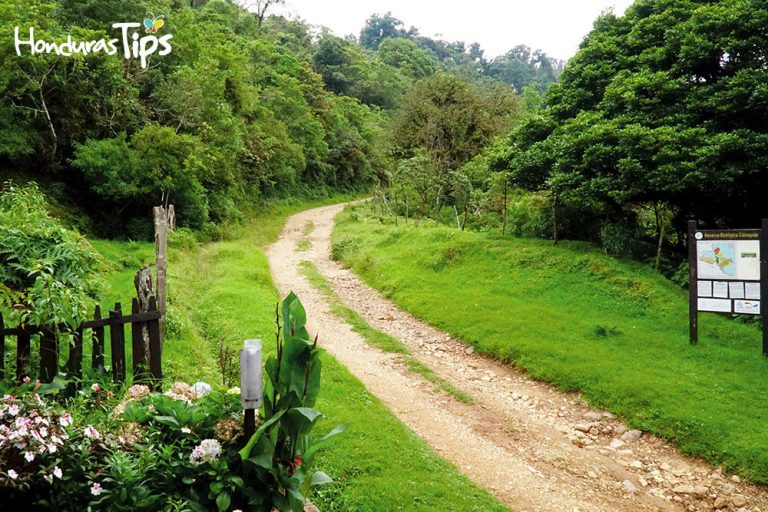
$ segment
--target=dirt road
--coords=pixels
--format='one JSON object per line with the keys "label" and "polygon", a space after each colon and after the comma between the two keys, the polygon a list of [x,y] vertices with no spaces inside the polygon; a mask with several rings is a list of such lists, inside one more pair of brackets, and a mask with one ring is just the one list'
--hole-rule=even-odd
{"label": "dirt road", "polygon": [[[273,277],[282,295],[295,290],[307,309],[310,333],[320,333],[321,345],[358,377],[398,418],[472,480],[484,487],[516,511],[559,512],[706,511],[768,512],[768,491],[682,455],[670,445],[646,433],[631,430],[607,413],[590,410],[577,394],[567,394],[529,378],[525,373],[477,354],[462,343],[403,312],[365,284],[357,276],[330,259],[330,237],[335,215],[343,208],[342,204],[306,211],[290,217],[279,240],[267,250]],[[473,398],[475,403],[469,406],[435,390],[433,385],[407,370],[399,357],[368,346],[364,339],[331,312],[327,300],[298,272],[301,261],[311,260],[332,285],[344,302],[374,327],[403,341],[420,361]],[[308,238],[312,247],[300,251],[295,245],[304,238]],[[309,221],[316,225],[309,236],[302,232]]]}

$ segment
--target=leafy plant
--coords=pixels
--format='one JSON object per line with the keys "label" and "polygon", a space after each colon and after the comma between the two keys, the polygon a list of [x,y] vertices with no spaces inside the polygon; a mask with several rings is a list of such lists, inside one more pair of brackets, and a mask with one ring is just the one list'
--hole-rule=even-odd
{"label": "leafy plant", "polygon": [[90,302],[102,285],[98,271],[101,265],[101,258],[78,233],[64,228],[59,222],[48,215],[46,201],[36,185],[32,184],[21,187],[7,181],[0,192],[0,311],[9,325],[27,324],[38,326],[57,326],[63,323],[75,328],[87,314]]}
{"label": "leafy plant", "polygon": [[306,327],[306,313],[296,294],[290,293],[282,304],[282,330],[279,315],[276,311],[276,355],[271,356],[266,363],[266,381],[263,395],[265,421],[253,435],[240,453],[252,477],[265,484],[271,505],[281,510],[302,511],[311,488],[333,482],[326,474],[320,471],[309,473],[315,454],[333,437],[346,429],[343,424],[316,440],[312,435],[312,430],[324,415],[313,408],[320,388],[321,362],[319,358],[322,351],[317,346],[317,337],[311,342]]}

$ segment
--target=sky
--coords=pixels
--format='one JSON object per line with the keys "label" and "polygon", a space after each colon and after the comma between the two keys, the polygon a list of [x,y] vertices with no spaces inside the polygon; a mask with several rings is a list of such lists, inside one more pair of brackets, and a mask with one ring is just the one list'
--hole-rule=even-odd
{"label": "sky", "polygon": [[370,14],[391,11],[393,16],[403,21],[406,27],[415,26],[421,35],[434,36],[450,41],[479,42],[484,49],[487,58],[499,56],[520,43],[535,49],[541,49],[551,56],[560,59],[567,59],[574,55],[580,42],[589,32],[596,17],[604,10],[610,8],[617,14],[621,14],[634,0],[475,0],[460,2],[429,0],[286,0],[286,4],[275,9],[272,13],[298,16],[310,23],[328,27],[339,36],[350,34],[358,35]]}

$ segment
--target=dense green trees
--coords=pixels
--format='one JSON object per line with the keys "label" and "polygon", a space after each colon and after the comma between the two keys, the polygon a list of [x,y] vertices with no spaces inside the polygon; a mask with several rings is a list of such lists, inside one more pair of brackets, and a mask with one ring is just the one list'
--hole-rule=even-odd
{"label": "dense green trees", "polygon": [[285,21],[269,23],[225,0],[198,2],[95,0],[84,2],[34,0],[21,4],[5,0],[0,5],[0,30],[11,35],[15,26],[36,28],[36,38],[52,41],[101,39],[120,36],[110,26],[117,21],[141,21],[147,11],[165,15],[166,25],[162,30],[173,34],[171,55],[150,57],[148,70],[133,61],[102,53],[74,56],[16,54],[13,44],[0,48],[0,155],[2,167],[41,181],[63,181],[69,190],[66,196],[93,216],[105,234],[144,235],[142,228],[126,233],[123,227],[136,224],[131,217],[149,220],[147,207],[165,200],[175,202],[180,223],[194,228],[240,214],[236,204],[269,195],[295,193],[306,187],[348,189],[366,187],[380,179],[386,167],[378,141],[384,121],[378,110],[365,104],[392,107],[403,86],[380,79],[395,69],[382,63],[376,70],[356,46],[347,44],[341,53],[352,70],[350,82],[334,87],[335,70],[319,76],[312,68],[312,55],[325,53],[325,40],[316,49],[302,23]]}
{"label": "dense green trees", "polygon": [[461,209],[465,222],[471,203],[477,198],[473,191],[479,183],[481,189],[487,185],[484,181],[488,176],[473,180],[471,174],[463,167],[498,135],[508,130],[522,114],[521,101],[510,87],[500,83],[479,84],[450,74],[438,73],[432,77],[419,81],[405,97],[402,108],[396,114],[391,134],[391,152],[399,163],[393,175],[391,192],[399,212],[413,211],[422,216],[440,214],[441,207],[448,205],[455,207],[455,216]]}
{"label": "dense green trees", "polygon": [[[540,94],[558,72],[545,55],[518,48],[499,62],[486,60],[480,46],[423,37],[389,14],[372,16],[362,31],[359,43],[322,31],[317,38],[305,22],[266,15],[275,1],[251,2],[228,0],[84,0],[32,0],[22,3],[0,0],[0,31],[11,35],[17,25],[23,34],[34,26],[36,39],[62,43],[70,35],[79,42],[120,37],[112,22],[140,22],[147,13],[165,16],[161,33],[173,34],[171,54],[150,56],[146,69],[137,61],[100,53],[73,56],[17,54],[12,44],[0,47],[0,172],[38,181],[92,218],[91,228],[103,235],[146,237],[150,229],[149,207],[168,200],[176,204],[180,225],[196,228],[241,215],[243,203],[271,196],[332,189],[360,189],[388,181],[391,171],[423,150],[440,179],[434,191],[438,196],[468,197],[465,177],[461,186],[445,181],[496,135],[510,126],[508,120],[518,114],[521,106],[508,82],[525,95],[527,108],[539,109]],[[522,74],[509,71],[520,59]]]}
{"label": "dense green trees", "polygon": [[383,15],[374,14],[367,21],[360,34],[359,40],[362,47],[376,51],[382,61],[404,71],[407,76],[418,79],[429,76],[439,69],[471,77],[475,79],[494,79],[512,86],[520,93],[527,87],[533,87],[543,94],[549,86],[556,81],[565,63],[552,58],[539,50],[533,50],[523,44],[517,46],[504,55],[489,60],[485,58],[484,52],[479,43],[473,43],[468,46],[463,42],[449,42],[419,35],[415,28],[405,29],[404,23],[389,12]]}
{"label": "dense green trees", "polygon": [[[709,226],[756,227],[761,216],[767,216],[765,197],[768,192],[768,98],[766,56],[768,49],[768,4],[762,0],[695,1],[691,0],[638,0],[621,18],[609,13],[598,18],[594,29],[547,96],[547,107],[542,116],[530,120],[494,150],[493,168],[511,172],[511,183],[533,190],[549,190],[559,210],[566,236],[601,239],[605,245],[620,232],[624,240],[651,239],[661,236],[666,219],[672,219],[677,233],[683,232],[685,219],[694,216]],[[673,234],[669,242],[681,242]]]}

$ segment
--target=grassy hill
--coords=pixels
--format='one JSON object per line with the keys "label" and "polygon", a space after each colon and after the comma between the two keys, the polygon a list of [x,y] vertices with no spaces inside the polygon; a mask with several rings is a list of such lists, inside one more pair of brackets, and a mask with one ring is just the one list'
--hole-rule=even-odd
{"label": "grassy hill", "polygon": [[634,426],[674,441],[686,453],[699,456],[762,483],[768,483],[768,401],[764,396],[768,378],[768,360],[761,355],[759,328],[710,314],[701,315],[699,346],[688,345],[687,293],[642,264],[610,258],[585,243],[563,242],[557,246],[545,240],[503,238],[490,233],[464,232],[445,227],[382,224],[365,206],[348,207],[339,217],[333,244],[334,256],[348,264],[370,284],[415,315],[475,346],[478,350],[525,369],[536,378],[549,381],[566,390],[580,390],[594,406],[607,408]]}

